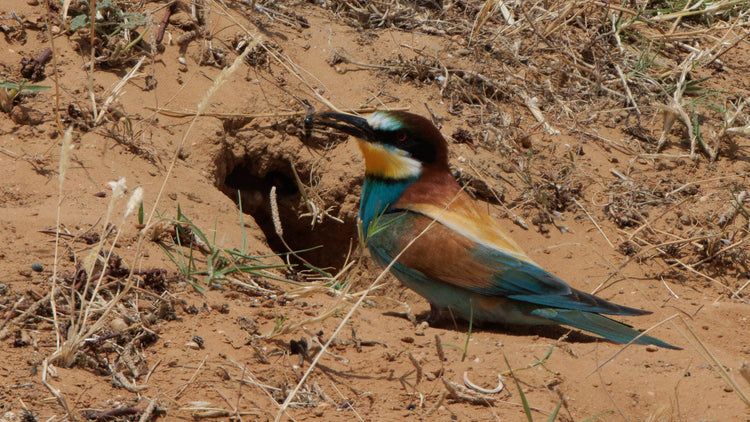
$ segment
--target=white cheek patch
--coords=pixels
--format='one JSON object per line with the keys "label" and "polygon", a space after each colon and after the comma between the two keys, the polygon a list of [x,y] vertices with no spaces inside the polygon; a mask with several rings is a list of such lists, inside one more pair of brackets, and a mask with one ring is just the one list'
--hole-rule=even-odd
{"label": "white cheek patch", "polygon": [[368,124],[375,130],[394,131],[399,129],[402,127],[402,123],[398,119],[386,112],[378,111],[374,111],[367,119]]}
{"label": "white cheek patch", "polygon": [[409,177],[413,177],[421,175],[422,170],[422,166],[421,162],[411,157],[410,154],[405,151],[394,148],[392,148],[391,151],[395,158],[394,161],[398,163],[397,166],[401,175]]}

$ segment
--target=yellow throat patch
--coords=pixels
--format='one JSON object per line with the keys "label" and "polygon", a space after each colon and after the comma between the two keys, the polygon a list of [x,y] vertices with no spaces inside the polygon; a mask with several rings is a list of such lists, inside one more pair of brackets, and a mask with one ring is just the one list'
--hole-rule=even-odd
{"label": "yellow throat patch", "polygon": [[366,174],[378,177],[396,179],[403,179],[418,176],[421,174],[422,165],[419,161],[411,157],[405,152],[361,140],[358,140],[358,145],[364,156],[365,160]]}

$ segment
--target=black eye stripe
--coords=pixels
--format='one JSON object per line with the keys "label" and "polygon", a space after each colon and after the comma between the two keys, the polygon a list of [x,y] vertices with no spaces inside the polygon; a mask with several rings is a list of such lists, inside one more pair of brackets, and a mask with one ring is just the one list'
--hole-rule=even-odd
{"label": "black eye stripe", "polygon": [[392,131],[378,130],[376,135],[376,139],[380,138],[380,143],[387,144],[407,152],[414,158],[424,163],[432,163],[436,158],[437,152],[432,144],[419,136],[406,130],[400,130]]}

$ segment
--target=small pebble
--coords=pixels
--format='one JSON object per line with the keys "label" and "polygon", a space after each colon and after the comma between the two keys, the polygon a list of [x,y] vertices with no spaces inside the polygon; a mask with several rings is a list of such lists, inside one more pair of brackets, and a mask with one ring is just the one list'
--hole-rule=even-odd
{"label": "small pebble", "polygon": [[649,345],[646,347],[646,351],[651,352],[655,352],[659,350],[657,346],[653,345]]}
{"label": "small pebble", "polygon": [[428,322],[427,321],[423,321],[416,327],[415,334],[415,335],[419,336],[423,336],[425,335],[425,331],[429,326]]}
{"label": "small pebble", "polygon": [[117,333],[120,333],[126,331],[128,327],[127,323],[121,318],[117,317],[118,318],[114,318],[110,323],[110,327]]}
{"label": "small pebble", "polygon": [[734,391],[734,389],[730,386],[725,386],[724,389],[725,392],[730,393]]}
{"label": "small pebble", "polygon": [[197,343],[192,341],[189,341],[185,343],[186,348],[187,347],[196,350],[200,349],[200,347]]}
{"label": "small pebble", "polygon": [[38,263],[32,263],[31,265],[31,269],[36,272],[42,272],[44,269],[43,265]]}

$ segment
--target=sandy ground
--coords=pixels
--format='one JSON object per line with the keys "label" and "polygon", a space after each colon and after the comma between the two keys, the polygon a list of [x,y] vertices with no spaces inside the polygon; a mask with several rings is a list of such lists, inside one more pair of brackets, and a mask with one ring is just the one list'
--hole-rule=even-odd
{"label": "sandy ground", "polygon": [[[288,420],[524,420],[524,397],[535,420],[548,420],[560,403],[557,420],[749,421],[748,386],[738,370],[750,357],[748,219],[750,167],[746,137],[718,133],[723,123],[716,115],[695,111],[707,144],[719,153],[715,161],[699,147],[691,159],[687,130],[679,122],[667,131],[663,150],[655,150],[665,124],[660,107],[671,99],[632,88],[640,117],[623,96],[607,97],[619,82],[594,87],[574,76],[589,63],[570,64],[564,51],[585,48],[548,33],[547,43],[566,46],[557,52],[528,30],[511,32],[477,47],[466,43],[466,34],[437,33],[429,22],[406,30],[403,10],[395,7],[381,26],[337,2],[285,2],[279,8],[206,2],[193,20],[188,2],[177,2],[161,46],[150,50],[167,6],[165,2],[123,5],[153,21],[142,43],[116,56],[117,34],[97,52],[101,60],[89,82],[89,34],[86,28],[66,33],[59,24],[60,7],[53,7],[54,57],[35,84],[60,88],[23,96],[0,116],[0,339],[0,420],[137,420],[145,413],[151,419],[271,420],[356,301],[381,272],[357,246],[356,215],[364,165],[354,142],[318,127],[305,134],[302,98],[324,111],[323,97],[344,111],[360,107],[403,108],[436,118],[450,139],[453,171],[537,262],[575,287],[621,304],[653,311],[651,315],[623,320],[685,350],[616,345],[563,328],[472,326],[460,320],[431,327],[418,323],[430,308],[424,300],[387,276],[343,326],[281,417]],[[7,81],[21,81],[21,59],[38,57],[50,43],[45,23],[46,7],[35,1],[6,0],[1,7],[4,37],[0,38],[0,72]],[[721,55],[721,63],[694,68],[685,76],[720,94],[730,112],[750,94],[749,49],[746,16],[734,30],[744,37]],[[350,263],[334,282],[291,257],[294,269],[256,269],[252,274],[231,271],[208,286],[205,273],[212,251],[240,250],[247,256],[271,256],[241,263],[276,266],[284,264],[285,241],[292,250],[320,247],[298,255],[333,275]],[[221,73],[254,38],[258,36],[269,50],[257,47],[214,93],[200,118],[194,111]],[[578,13],[565,8],[563,24],[593,27],[603,10],[587,6]],[[56,109],[63,129],[73,127],[69,167],[60,179],[61,142]],[[143,190],[143,216],[123,214],[136,187]],[[505,387],[497,393],[463,392],[465,378],[485,389],[494,389],[501,374]],[[275,186],[284,243],[274,228],[270,195]],[[175,230],[178,209],[193,222],[191,231]],[[111,185],[123,177],[127,188],[122,199],[114,201]],[[491,74],[493,82],[472,90],[478,74]],[[731,127],[750,124],[745,110],[738,111]],[[472,3],[457,1],[443,10],[459,13]],[[534,118],[530,104],[538,104],[549,128]],[[671,29],[685,32],[703,22],[685,21]],[[117,95],[112,90],[145,57]],[[77,344],[64,360],[61,344]],[[73,2],[71,16],[81,16],[80,2]],[[418,2],[419,14],[437,5]],[[450,83],[432,71],[444,67]],[[499,13],[486,24],[502,27]],[[97,102],[97,118],[92,111],[91,86]],[[196,266],[190,274],[190,241]],[[207,245],[201,245],[196,230],[206,235]],[[83,319],[81,297],[90,313]],[[59,275],[53,291],[53,268]],[[128,293],[112,301],[128,285]]]}

